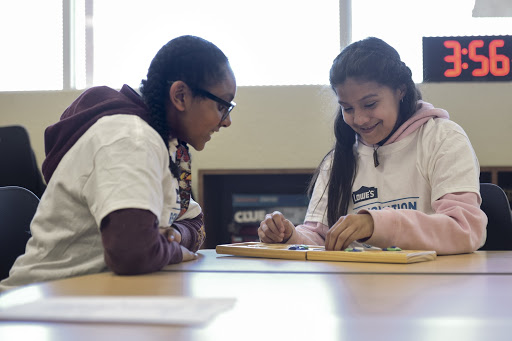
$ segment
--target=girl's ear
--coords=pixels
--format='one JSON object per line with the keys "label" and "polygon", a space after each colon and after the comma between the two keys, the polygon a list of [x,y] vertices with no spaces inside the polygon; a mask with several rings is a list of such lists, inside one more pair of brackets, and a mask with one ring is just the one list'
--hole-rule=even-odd
{"label": "girl's ear", "polygon": [[172,83],[172,84],[169,91],[169,97],[171,102],[175,108],[179,111],[185,111],[186,107],[186,103],[185,102],[187,94],[188,88],[188,86],[182,81],[176,81]]}
{"label": "girl's ear", "polygon": [[404,85],[403,84],[400,88],[400,100],[403,100],[404,96],[405,97],[407,90],[406,86]]}

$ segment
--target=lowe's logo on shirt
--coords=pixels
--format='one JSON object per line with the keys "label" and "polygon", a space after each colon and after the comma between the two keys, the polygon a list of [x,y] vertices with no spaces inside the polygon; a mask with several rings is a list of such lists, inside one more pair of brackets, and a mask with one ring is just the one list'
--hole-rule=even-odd
{"label": "lowe's logo on shirt", "polygon": [[354,205],[356,204],[364,201],[373,199],[378,198],[378,192],[377,188],[373,187],[369,187],[363,186],[360,189],[352,193],[352,197]]}

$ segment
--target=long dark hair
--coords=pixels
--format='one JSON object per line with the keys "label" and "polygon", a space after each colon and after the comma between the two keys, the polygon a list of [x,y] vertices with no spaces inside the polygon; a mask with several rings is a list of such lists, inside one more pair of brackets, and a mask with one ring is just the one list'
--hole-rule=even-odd
{"label": "long dark hair", "polygon": [[[405,89],[405,95],[400,103],[398,118],[392,133],[401,125],[411,117],[417,109],[417,102],[421,98],[421,94],[412,79],[412,72],[401,59],[397,51],[383,40],[374,37],[370,37],[363,40],[355,42],[346,47],[334,60],[330,72],[330,86],[335,92],[335,87],[343,83],[349,78],[353,78],[363,81],[373,81],[393,89]],[[344,121],[340,107],[335,118],[334,131],[336,141],[334,148],[328,153],[333,153],[328,185],[327,216],[329,226],[333,225],[340,217],[347,214],[349,203],[351,198],[352,188],[357,170],[357,163],[353,148],[356,140],[356,134],[348,124]],[[315,173],[309,187],[309,193],[311,194],[320,171],[321,164]]]}
{"label": "long dark hair", "polygon": [[[229,64],[228,59],[220,49],[212,43],[199,37],[185,35],[171,40],[160,49],[153,59],[148,70],[147,79],[141,81],[140,90],[143,99],[150,110],[150,124],[159,134],[168,147],[170,134],[166,116],[166,104],[169,99],[169,89],[172,82],[180,80],[186,83],[192,90],[196,88],[207,88],[223,81],[226,76],[226,71]],[[171,171],[177,177],[177,167],[171,158]],[[194,97],[201,95],[193,92]]]}

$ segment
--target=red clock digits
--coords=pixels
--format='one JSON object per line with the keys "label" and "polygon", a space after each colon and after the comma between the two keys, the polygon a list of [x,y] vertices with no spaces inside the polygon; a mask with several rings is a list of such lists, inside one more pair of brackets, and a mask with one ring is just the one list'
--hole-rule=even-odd
{"label": "red clock digits", "polygon": [[[492,40],[489,45],[490,70],[492,75],[497,76],[503,76],[507,75],[510,71],[510,59],[506,56],[501,54],[497,54],[497,47],[504,47],[504,40],[498,39],[500,40]],[[500,61],[501,63],[501,68],[497,66]]]}
{"label": "red clock digits", "polygon": [[481,63],[481,68],[472,70],[472,76],[479,77],[486,76],[489,72],[489,59],[482,55],[477,54],[476,49],[484,46],[483,40],[472,40],[469,44],[468,48],[469,52],[469,58],[474,61]]}
{"label": "red clock digits", "polygon": [[444,73],[445,77],[456,77],[460,75],[462,70],[461,55],[461,46],[459,42],[452,40],[448,40],[443,43],[446,48],[453,48],[453,54],[445,56],[444,60],[449,63],[453,63],[453,69],[447,69]]}

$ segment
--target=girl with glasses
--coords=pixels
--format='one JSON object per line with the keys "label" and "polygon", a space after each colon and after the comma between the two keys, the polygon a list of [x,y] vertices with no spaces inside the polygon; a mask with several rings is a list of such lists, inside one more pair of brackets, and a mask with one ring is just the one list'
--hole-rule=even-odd
{"label": "girl with glasses", "polygon": [[170,41],[160,49],[152,61],[138,93],[125,84],[119,91],[106,87],[96,87],[86,90],[66,109],[60,120],[45,130],[46,159],[43,164],[43,174],[48,185],[31,225],[32,238],[28,241],[25,254],[18,258],[11,269],[9,277],[0,283],[0,289],[7,289],[26,284],[111,270],[117,274],[130,275],[154,272],[169,264],[195,259],[197,251],[205,238],[202,209],[191,197],[191,165],[189,145],[199,152],[216,132],[231,125],[229,113],[235,105],[232,101],[236,93],[236,81],[227,58],[219,48],[210,42],[195,36],[181,36]]}

